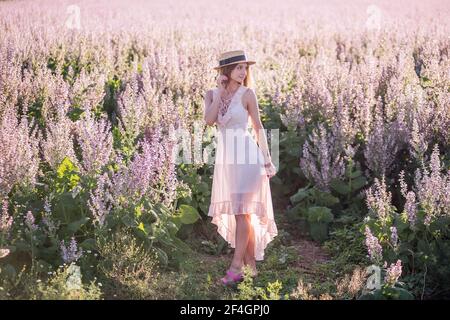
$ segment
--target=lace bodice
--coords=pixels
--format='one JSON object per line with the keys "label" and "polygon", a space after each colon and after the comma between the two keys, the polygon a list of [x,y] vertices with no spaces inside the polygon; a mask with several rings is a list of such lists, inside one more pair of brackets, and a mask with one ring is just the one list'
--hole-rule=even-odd
{"label": "lace bodice", "polygon": [[[249,128],[248,119],[249,115],[242,103],[242,97],[248,87],[241,85],[234,94],[226,111],[223,116],[219,110],[217,121],[219,128],[238,128],[247,129]],[[213,95],[219,95],[219,88],[215,88],[213,91]]]}

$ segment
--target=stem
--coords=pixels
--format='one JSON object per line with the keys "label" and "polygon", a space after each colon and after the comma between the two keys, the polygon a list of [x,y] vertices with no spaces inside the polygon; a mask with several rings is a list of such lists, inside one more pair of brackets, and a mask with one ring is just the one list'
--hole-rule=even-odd
{"label": "stem", "polygon": [[347,196],[347,203],[350,203],[351,199],[352,189],[352,179],[351,175],[353,171],[353,161],[351,158],[349,161],[348,167],[349,165],[349,169],[348,171],[350,172],[349,181],[349,185],[348,183],[349,188],[349,192]]}
{"label": "stem", "polygon": [[33,236],[33,232],[34,231],[30,230],[31,247],[31,251],[32,267],[32,272],[33,272],[35,268],[34,263],[34,251]]}
{"label": "stem", "polygon": [[423,300],[425,288],[426,280],[427,268],[427,264],[425,264],[425,268],[424,279],[423,287],[422,289],[421,300]]}

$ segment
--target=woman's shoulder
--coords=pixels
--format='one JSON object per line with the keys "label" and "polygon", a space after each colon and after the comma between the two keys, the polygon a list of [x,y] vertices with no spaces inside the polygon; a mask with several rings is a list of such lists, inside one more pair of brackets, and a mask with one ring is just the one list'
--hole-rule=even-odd
{"label": "woman's shoulder", "polygon": [[253,88],[250,87],[242,86],[244,91],[243,92],[244,97],[246,98],[250,98],[254,96],[255,96],[255,92]]}

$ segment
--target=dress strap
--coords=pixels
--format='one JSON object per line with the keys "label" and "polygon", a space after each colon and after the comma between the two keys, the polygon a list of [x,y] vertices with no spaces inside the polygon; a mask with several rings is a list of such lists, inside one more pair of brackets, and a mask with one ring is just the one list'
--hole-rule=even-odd
{"label": "dress strap", "polygon": [[242,85],[241,85],[238,92],[236,92],[236,97],[238,102],[241,102],[242,95],[245,93],[246,89],[246,87]]}

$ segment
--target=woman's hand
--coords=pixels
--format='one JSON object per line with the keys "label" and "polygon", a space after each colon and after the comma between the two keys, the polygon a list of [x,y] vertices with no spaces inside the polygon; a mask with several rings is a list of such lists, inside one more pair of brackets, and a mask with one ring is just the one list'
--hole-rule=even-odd
{"label": "woman's hand", "polygon": [[264,165],[267,175],[269,179],[272,177],[276,174],[276,168],[272,162],[272,160]]}
{"label": "woman's hand", "polygon": [[219,75],[217,79],[217,83],[219,90],[220,94],[223,95],[226,91],[226,84],[228,80],[228,77],[224,75]]}

